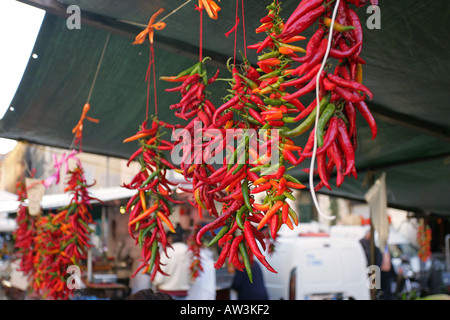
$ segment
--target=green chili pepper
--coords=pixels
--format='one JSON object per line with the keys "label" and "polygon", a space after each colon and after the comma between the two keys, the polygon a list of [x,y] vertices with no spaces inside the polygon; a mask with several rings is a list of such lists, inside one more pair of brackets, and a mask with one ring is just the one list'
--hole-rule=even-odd
{"label": "green chili pepper", "polygon": [[252,284],[252,274],[251,265],[247,250],[245,245],[242,241],[240,244],[239,242],[239,250],[241,254],[246,271],[250,281]]}
{"label": "green chili pepper", "polygon": [[333,115],[336,107],[333,103],[328,104],[328,105],[320,116],[317,126],[316,131],[317,143],[320,148],[323,144],[323,135],[325,126]]}
{"label": "green chili pepper", "polygon": [[286,102],[281,100],[266,98],[264,99],[264,103],[265,103],[269,105],[278,106],[282,106],[280,105],[286,104]]}
{"label": "green chili pepper", "polygon": [[197,68],[200,63],[201,62],[197,62],[197,63],[190,67],[179,73],[175,78],[176,79],[185,75],[193,74],[190,72],[192,72]]}
{"label": "green chili pepper", "polygon": [[309,115],[300,125],[293,129],[286,131],[280,131],[280,135],[287,137],[295,137],[300,135],[305,132],[314,124],[316,116],[317,109],[319,109],[319,115],[321,114],[324,109],[325,109],[329,102],[332,94],[328,94],[324,97],[323,97],[319,104],[319,108],[316,107]]}
{"label": "green chili pepper", "polygon": [[280,162],[279,162],[275,164],[271,166],[270,166],[261,173],[262,175],[266,175],[273,174],[277,172],[281,164]]}
{"label": "green chili pepper", "polygon": [[150,262],[150,266],[149,271],[153,268],[154,262],[155,262],[158,250],[158,242],[155,240],[152,244],[152,249]]}
{"label": "green chili pepper", "polygon": [[226,226],[223,226],[213,239],[207,244],[207,247],[209,247],[214,244],[219,240],[227,233],[229,229],[229,225],[224,225]]}
{"label": "green chili pepper", "polygon": [[283,117],[281,120],[285,123],[294,123],[295,121],[295,117]]}
{"label": "green chili pepper", "polygon": [[248,181],[245,179],[244,179],[241,186],[242,193],[244,200],[246,206],[251,213],[253,211],[252,206],[250,202],[250,197],[249,192]]}
{"label": "green chili pepper", "polygon": [[[248,209],[247,206],[242,206],[236,213],[236,222],[239,228],[244,229],[244,222],[242,218],[244,212]],[[245,200],[245,197],[244,198]]]}
{"label": "green chili pepper", "polygon": [[287,191],[284,191],[283,195],[287,198],[293,201],[297,200],[296,199],[292,194]]}
{"label": "green chili pepper", "polygon": [[265,74],[259,77],[258,80],[264,80],[272,78],[277,76],[281,74],[282,70],[283,69],[279,69],[275,70],[271,72]]}
{"label": "green chili pepper", "polygon": [[254,124],[256,125],[260,125],[262,124],[255,119],[249,115],[247,115],[243,113],[241,113],[242,118],[243,118],[249,122]]}
{"label": "green chili pepper", "polygon": [[238,73],[236,74],[241,77],[241,78],[245,80],[245,81],[251,89],[254,89],[260,87],[255,82],[248,78]]}
{"label": "green chili pepper", "polygon": [[271,51],[271,52],[263,54],[263,55],[258,56],[258,61],[260,61],[270,58],[272,58],[280,56],[282,54],[278,51]]}
{"label": "green chili pepper", "polygon": [[156,170],[145,179],[147,180],[144,180],[140,187],[141,188],[145,187],[158,173],[162,170],[160,169],[158,169]]}
{"label": "green chili pepper", "polygon": [[283,193],[282,195],[273,197],[272,200],[272,201],[276,202],[277,201],[285,201],[286,199],[286,197]]}
{"label": "green chili pepper", "polygon": [[301,182],[297,179],[291,175],[287,173],[285,173],[284,176],[286,179],[292,182],[299,184],[301,184]]}
{"label": "green chili pepper", "polygon": [[140,230],[138,238],[139,247],[142,248],[143,242],[143,240],[146,234],[152,230],[157,224],[155,221],[154,223],[149,226],[143,230]]}

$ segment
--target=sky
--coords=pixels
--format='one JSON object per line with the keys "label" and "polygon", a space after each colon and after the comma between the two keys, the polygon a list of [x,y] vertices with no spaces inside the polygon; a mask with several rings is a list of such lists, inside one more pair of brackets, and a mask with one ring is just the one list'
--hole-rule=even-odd
{"label": "sky", "polygon": [[[45,11],[25,4],[15,0],[0,0],[0,39],[1,43],[0,58],[0,120],[7,111],[14,112],[14,107],[11,103],[20,82],[29,59],[32,54],[33,47],[43,19]],[[8,139],[0,138],[0,154],[11,151],[15,142]],[[40,57],[34,56],[38,59]]]}

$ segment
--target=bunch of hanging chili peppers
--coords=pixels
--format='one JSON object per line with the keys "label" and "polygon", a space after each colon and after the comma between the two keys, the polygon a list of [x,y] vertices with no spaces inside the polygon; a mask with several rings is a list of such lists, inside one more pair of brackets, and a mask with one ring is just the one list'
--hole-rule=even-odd
{"label": "bunch of hanging chili peppers", "polygon": [[419,257],[422,262],[426,263],[431,256],[431,245],[432,233],[430,228],[428,224],[424,223],[425,222],[421,220],[417,229],[417,241],[419,249],[418,254]]}
{"label": "bunch of hanging chili peppers", "polygon": [[197,233],[199,229],[199,225],[196,225],[193,232],[188,236],[187,241],[188,249],[191,255],[192,255],[190,267],[189,266],[190,272],[191,280],[193,280],[197,278],[203,270],[203,267],[201,259],[201,252],[200,252],[203,246],[203,244],[198,244],[196,240],[196,233]]}
{"label": "bunch of hanging chili peppers", "polygon": [[[290,207],[287,199],[295,200],[292,190],[306,188],[303,184],[287,172],[312,155],[313,142],[317,137],[317,172],[321,181],[315,188],[330,187],[328,181],[335,167],[337,172],[337,187],[341,185],[345,176],[352,174],[356,177],[355,161],[356,137],[356,109],[360,112],[369,124],[374,139],[377,133],[375,122],[364,100],[373,97],[372,92],[362,84],[362,65],[366,63],[360,56],[362,45],[362,28],[355,11],[349,7],[348,2],[361,8],[367,1],[341,1],[333,30],[333,39],[329,56],[338,61],[333,73],[329,73],[330,63],[318,74],[327,49],[332,1],[303,0],[285,23],[280,16],[280,6],[276,1],[268,6],[269,13],[260,20],[261,24],[255,32],[267,34],[264,40],[248,47],[259,54],[257,68],[251,66],[245,58],[242,65],[227,65],[231,74],[229,94],[222,105],[216,108],[204,95],[205,87],[216,80],[217,74],[208,80],[203,61],[173,77],[161,77],[165,81],[182,82],[179,86],[165,90],[169,92],[179,91],[182,95],[181,102],[171,106],[179,118],[191,121],[185,127],[190,141],[182,146],[183,154],[181,168],[185,178],[193,184],[192,192],[200,214],[204,208],[215,219],[197,232],[197,242],[201,243],[202,236],[209,231],[214,237],[207,246],[217,243],[222,250],[214,267],[219,268],[227,261],[240,270],[245,269],[251,277],[250,261],[255,255],[269,271],[276,272],[267,262],[263,253],[267,248],[261,228],[268,226],[271,238],[275,241],[278,230],[284,224],[291,228],[298,223],[297,215]],[[315,24],[319,25],[305,49],[293,43],[307,39],[300,34]],[[303,103],[306,96],[315,90],[317,77],[319,77],[320,92],[319,107],[315,98],[306,108]],[[218,170],[207,162],[224,150],[228,152]],[[226,145],[223,137],[228,129],[234,130],[239,145]],[[305,147],[296,146],[292,139],[312,129]],[[251,128],[263,133],[257,140],[257,146],[249,142],[256,138],[245,134]],[[255,203],[255,196],[264,195],[263,203]],[[313,128],[317,111],[320,115],[317,127]],[[202,125],[200,131],[195,128],[195,121],[200,121]],[[216,210],[215,201],[222,204],[222,210]],[[195,152],[197,146],[205,152]]]}
{"label": "bunch of hanging chili peppers", "polygon": [[[270,92],[274,101],[269,102],[273,105],[284,105],[295,102],[299,107],[299,113],[294,117],[287,116],[285,111],[279,117],[280,135],[285,138],[297,137],[312,128],[307,143],[302,150],[298,149],[299,158],[286,153],[286,157],[292,164],[297,165],[313,155],[314,140],[317,139],[317,169],[315,173],[319,175],[321,181],[315,188],[317,190],[324,186],[330,189],[329,179],[335,167],[337,174],[336,186],[340,187],[345,177],[351,174],[356,177],[355,161],[356,139],[356,111],[360,112],[369,125],[374,139],[377,133],[376,123],[365,101],[366,97],[372,98],[373,94],[362,82],[362,65],[366,63],[360,56],[363,38],[362,26],[355,11],[349,7],[348,2],[360,7],[368,1],[340,1],[333,29],[333,36],[329,53],[329,57],[338,61],[331,74],[330,70],[332,65],[330,60],[320,74],[321,65],[326,53],[327,49],[333,1],[302,0],[284,24],[278,15],[280,8],[275,2],[269,6],[269,14],[261,20],[262,24],[257,30],[264,30],[267,34],[265,40],[249,47],[261,52],[265,49],[269,50],[258,57],[260,70],[265,73],[261,78],[271,83],[264,92]],[[316,23],[320,26],[310,38],[305,51],[299,47],[292,47],[290,43],[303,39],[300,34]],[[315,99],[305,108],[298,104],[299,99],[316,90],[316,77],[319,77],[320,95],[319,108]],[[320,116],[317,128],[313,128],[317,111]],[[288,124],[299,122],[293,129]],[[266,67],[272,65],[271,69]]]}
{"label": "bunch of hanging chili peppers", "polygon": [[39,253],[35,258],[35,264],[36,272],[33,284],[33,289],[42,294],[43,298],[47,298],[55,300],[65,300],[73,296],[73,290],[66,285],[67,281],[67,270],[68,266],[73,265],[81,266],[87,258],[87,251],[93,245],[89,243],[90,239],[90,234],[94,231],[90,228],[89,224],[95,223],[92,218],[92,201],[99,200],[90,196],[88,189],[93,185],[88,185],[84,175],[84,171],[79,162],[73,169],[68,172],[69,176],[66,187],[64,191],[71,193],[71,200],[69,204],[59,209],[57,213],[42,217],[39,222],[39,230],[36,240],[37,245],[39,249]]}
{"label": "bunch of hanging chili peppers", "polygon": [[152,280],[158,272],[167,275],[161,268],[160,260],[161,248],[167,256],[167,249],[171,244],[167,242],[166,227],[172,232],[176,232],[170,218],[172,212],[171,203],[183,203],[174,199],[172,187],[176,185],[167,178],[166,174],[169,169],[179,170],[165,158],[163,151],[173,149],[173,144],[161,138],[163,133],[162,128],[166,127],[172,129],[176,127],[153,118],[150,128],[147,127],[147,119],[143,122],[139,131],[134,135],[124,140],[124,142],[138,141],[139,147],[135,153],[129,158],[128,165],[135,160],[139,162],[141,169],[128,184],[124,184],[123,187],[136,191],[135,195],[130,198],[126,206],[126,211],[129,215],[128,231],[141,249],[141,264],[133,273],[133,278],[140,270],[144,273],[150,273]]}
{"label": "bunch of hanging chili peppers", "polygon": [[16,184],[19,205],[16,218],[17,228],[13,233],[13,237],[15,241],[14,245],[16,249],[15,255],[19,260],[19,270],[23,272],[28,278],[32,276],[35,270],[33,259],[36,253],[35,237],[37,232],[37,227],[36,225],[39,218],[38,216],[31,216],[28,211],[28,207],[24,204],[27,198],[27,194],[25,181],[20,181]]}

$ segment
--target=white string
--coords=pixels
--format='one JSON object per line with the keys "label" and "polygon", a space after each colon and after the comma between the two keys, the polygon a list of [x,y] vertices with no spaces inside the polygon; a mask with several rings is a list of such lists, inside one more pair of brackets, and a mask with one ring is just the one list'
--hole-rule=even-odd
{"label": "white string", "polygon": [[[330,27],[329,28],[329,35],[327,49],[321,66],[317,74],[316,79],[316,101],[317,99],[316,109],[315,128],[317,128],[320,112],[320,102],[319,93],[320,89],[319,85],[320,81],[320,76],[325,66],[329,53],[331,46],[333,30],[336,15],[340,0],[336,0],[336,2],[333,13]],[[310,189],[312,198],[315,206],[320,216],[328,220],[334,220],[336,216],[331,216],[324,213],[319,206],[315,191],[313,180],[314,163],[316,155],[317,147],[317,130],[315,130],[314,135],[314,141],[313,152],[311,160],[309,176]]]}
{"label": "white string", "polygon": [[[188,0],[186,1],[178,7],[173,10],[168,14],[159,20],[158,19],[157,23],[162,22],[167,18],[173,14],[192,1],[193,0]],[[130,24],[138,26],[145,28],[149,25],[148,24],[144,24],[131,21],[127,20],[119,20],[119,21]]]}

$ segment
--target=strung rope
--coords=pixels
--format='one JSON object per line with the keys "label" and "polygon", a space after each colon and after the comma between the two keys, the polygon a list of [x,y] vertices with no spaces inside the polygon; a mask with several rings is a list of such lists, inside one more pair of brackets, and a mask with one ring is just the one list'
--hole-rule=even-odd
{"label": "strung rope", "polygon": [[202,61],[203,57],[202,59],[203,52],[202,54],[203,40],[203,8],[201,7],[199,7],[200,17],[200,21],[199,38],[199,61]]}
{"label": "strung rope", "polygon": [[236,62],[236,56],[237,38],[237,27],[239,23],[238,10],[238,8],[239,0],[236,0],[236,11],[235,22],[236,20],[234,35],[234,47],[233,64],[237,63]]}
{"label": "strung rope", "polygon": [[97,65],[93,80],[91,84],[87,99],[85,104],[83,108],[82,114],[77,124],[72,130],[74,137],[71,144],[70,149],[74,149],[73,148],[75,144],[79,144],[79,148],[81,152],[82,146],[82,137],[83,123],[85,119],[98,124],[99,120],[91,117],[87,116],[87,113],[90,109],[90,101],[98,76],[101,66],[103,62],[105,53],[110,39],[111,34],[109,32],[105,41],[99,61]]}
{"label": "strung rope", "polygon": [[[327,47],[325,55],[323,59],[322,64],[317,74],[316,79],[316,92],[317,108],[319,108],[320,100],[319,96],[320,86],[320,76],[325,66],[329,53],[331,47],[333,30],[334,25],[337,12],[339,5],[340,0],[336,0],[335,6],[333,12],[331,23],[329,30],[329,34]],[[313,180],[314,162],[315,162],[317,147],[317,130],[315,130],[314,137],[314,141],[313,150],[310,167],[309,178],[310,188],[313,201],[318,212],[320,216],[328,220],[334,220],[336,216],[330,216],[323,213],[318,203],[314,187]],[[317,128],[318,121],[320,112],[316,111],[315,126]]]}
{"label": "strung rope", "polygon": [[163,21],[170,16],[175,13],[183,7],[192,1],[193,0],[188,0],[181,5],[180,6],[173,10],[168,14],[158,21],[158,23]]}
{"label": "strung rope", "polygon": [[[165,10],[162,8],[152,15],[146,28],[136,36],[135,40],[132,44],[139,44],[143,43],[148,35],[149,40],[150,44],[150,49],[149,64],[147,70],[145,79],[147,83],[147,89],[146,112],[146,119],[148,119],[149,113],[150,84],[150,72],[153,65],[153,80],[154,88],[155,110],[155,115],[157,115],[157,104],[156,83],[154,49],[154,29],[159,30],[165,29],[166,23],[161,21],[155,22],[157,16]],[[169,13],[164,19],[170,15]],[[175,9],[172,13],[176,11]]]}
{"label": "strung rope", "polygon": [[[228,37],[233,31],[235,35],[234,40],[234,49],[233,60],[233,64],[236,64],[236,60],[237,40],[237,28],[240,22],[240,19],[238,15],[239,1],[240,0],[236,0],[236,8],[235,23],[233,27],[227,32],[226,31],[225,36]],[[247,57],[246,48],[245,25],[244,4],[244,0],[241,0],[242,6],[242,14],[243,32],[243,36],[244,54],[245,58]]]}
{"label": "strung rope", "polygon": [[247,47],[246,42],[245,25],[245,21],[244,4],[244,0],[241,0],[241,8],[242,14],[243,32],[243,37],[244,53],[244,57],[247,58],[247,54],[246,49]]}
{"label": "strung rope", "polygon": [[91,96],[97,79],[101,64],[102,64],[106,50],[107,47],[109,42],[110,36],[112,34],[108,33],[103,49],[99,62],[96,69],[96,72],[93,79],[87,99],[86,103],[89,103],[90,101]]}

